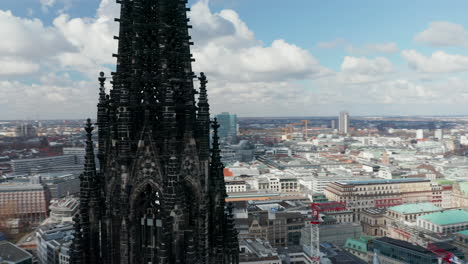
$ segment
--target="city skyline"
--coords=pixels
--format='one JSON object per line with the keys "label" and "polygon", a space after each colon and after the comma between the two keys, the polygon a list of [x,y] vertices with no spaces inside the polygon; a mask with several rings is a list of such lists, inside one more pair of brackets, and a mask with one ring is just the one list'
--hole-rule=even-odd
{"label": "city skyline", "polygon": [[468,111],[464,107],[468,101],[468,49],[468,25],[465,12],[468,2],[460,0],[445,2],[433,0],[395,1],[354,0],[296,1],[196,0],[4,0],[0,7],[0,125],[0,262],[54,264],[181,264],[318,263],[468,264]]}
{"label": "city skyline", "polygon": [[[366,1],[345,4],[332,1],[325,3],[310,3],[301,0],[293,6],[277,2],[269,3],[241,1],[191,1],[191,24],[195,25],[191,33],[194,40],[195,72],[205,70],[210,81],[213,114],[226,111],[245,116],[335,116],[342,109],[346,109],[355,116],[436,115],[467,115],[468,111],[462,107],[468,100],[468,95],[463,91],[468,84],[463,75],[468,69],[467,34],[468,25],[461,10],[466,10],[468,3],[450,0],[450,4],[433,1],[415,1],[410,4],[400,1],[385,4]],[[0,119],[63,119],[93,117],[97,99],[95,95],[98,72],[103,69],[108,77],[116,61],[110,55],[115,52],[117,41],[111,41],[112,35],[117,35],[117,25],[113,21],[119,7],[111,0],[94,0],[79,4],[73,0],[9,1],[0,5],[0,24],[4,35],[10,36],[0,47],[0,60],[4,66],[0,72],[0,91],[4,95],[0,100]],[[294,19],[274,19],[280,15]],[[262,8],[262,15],[258,15],[258,8]]]}

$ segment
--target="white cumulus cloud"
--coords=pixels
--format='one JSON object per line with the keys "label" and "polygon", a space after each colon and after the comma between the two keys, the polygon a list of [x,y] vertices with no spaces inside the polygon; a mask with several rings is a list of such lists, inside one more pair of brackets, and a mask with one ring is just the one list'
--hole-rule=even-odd
{"label": "white cumulus cloud", "polygon": [[468,70],[468,56],[466,56],[455,54],[449,54],[443,51],[437,51],[431,54],[431,56],[426,56],[422,54],[415,50],[404,50],[401,54],[406,61],[409,67],[414,70],[419,72],[432,73],[448,73],[466,71]]}
{"label": "white cumulus cloud", "polygon": [[468,31],[461,25],[449,22],[440,21],[430,23],[428,28],[421,32],[417,34],[414,38],[415,41],[421,43],[439,47],[448,46],[455,46],[468,47]]}
{"label": "white cumulus cloud", "polygon": [[306,50],[280,39],[274,41],[268,46],[256,39],[254,34],[233,10],[223,10],[218,13],[212,13],[208,6],[208,1],[201,1],[193,5],[190,16],[194,28],[192,32],[195,43],[193,51],[196,61],[194,66],[197,71],[204,71],[219,80],[252,82],[259,81],[272,81],[307,78],[318,78],[331,72],[324,67]]}
{"label": "white cumulus cloud", "polygon": [[341,72],[337,76],[339,81],[343,83],[354,84],[366,83],[371,82],[375,82],[384,79],[388,74],[393,72],[394,70],[392,63],[384,57],[378,57],[371,59],[364,57],[360,57],[346,56],[343,61],[341,65]]}
{"label": "white cumulus cloud", "polygon": [[397,44],[393,42],[388,42],[390,43],[378,43],[368,44],[362,47],[358,47],[351,44],[349,44],[346,48],[346,49],[349,53],[356,54],[364,55],[373,54],[390,54],[398,52],[399,48],[398,50]]}
{"label": "white cumulus cloud", "polygon": [[10,76],[29,74],[33,73],[38,71],[40,67],[38,64],[28,61],[26,61],[20,58],[10,57],[2,57],[4,58],[0,58],[0,76],[7,76],[12,77]]}

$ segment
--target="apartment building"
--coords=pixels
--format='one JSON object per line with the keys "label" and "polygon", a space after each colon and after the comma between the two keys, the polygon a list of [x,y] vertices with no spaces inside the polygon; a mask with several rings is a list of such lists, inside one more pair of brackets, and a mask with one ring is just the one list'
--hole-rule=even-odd
{"label": "apartment building", "polygon": [[15,174],[30,174],[33,170],[37,172],[50,172],[55,170],[61,167],[73,167],[77,165],[76,159],[74,155],[62,155],[60,156],[56,156],[39,158],[25,159],[14,160],[10,161],[12,169]]}
{"label": "apartment building", "polygon": [[432,189],[430,180],[414,178],[406,179],[373,180],[353,181],[343,181],[330,183],[323,192],[330,201],[345,202],[348,209],[354,211],[354,221],[360,221],[360,213],[365,209],[377,207],[387,207],[409,203],[413,203],[428,202],[432,200]]}
{"label": "apartment building", "polygon": [[364,209],[361,213],[361,224],[363,228],[363,232],[368,235],[373,236],[386,236],[386,231],[385,227],[387,223],[387,217],[386,219],[387,209],[384,207],[380,208],[374,208]]}
{"label": "apartment building", "polygon": [[225,181],[226,191],[227,193],[246,192],[247,190],[247,183],[244,181],[240,181],[236,180],[234,181]]}
{"label": "apartment building", "polygon": [[44,186],[40,184],[22,183],[4,183],[0,185],[0,217],[5,218],[15,218],[20,219],[20,224],[38,224],[47,218],[49,203],[49,196]]}
{"label": "apartment building", "polygon": [[70,249],[72,242],[74,231],[72,222],[67,222],[62,224],[53,224],[41,226],[37,229],[36,233],[37,241],[37,255],[39,263],[46,264],[70,264]]}
{"label": "apartment building", "polygon": [[461,182],[453,184],[453,188],[451,200],[451,205],[453,208],[468,207],[468,182]]}

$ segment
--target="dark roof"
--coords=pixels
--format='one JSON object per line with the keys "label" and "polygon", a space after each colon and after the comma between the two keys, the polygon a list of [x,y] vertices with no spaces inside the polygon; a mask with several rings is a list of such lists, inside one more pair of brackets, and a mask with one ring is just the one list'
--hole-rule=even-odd
{"label": "dark roof", "polygon": [[458,249],[457,247],[451,244],[443,242],[434,242],[436,243],[431,243],[435,246],[443,250],[453,252],[453,251],[457,251]]}
{"label": "dark roof", "polygon": [[322,242],[324,243],[320,243],[320,251],[324,253],[328,259],[330,259],[333,264],[365,264],[368,263],[362,260],[350,253],[344,250],[338,248],[333,244],[328,243],[326,242]]}
{"label": "dark roof", "polygon": [[278,254],[283,255],[294,253],[299,253],[304,252],[303,247],[304,246],[298,245],[291,245],[287,247],[276,247]]}
{"label": "dark roof", "polygon": [[26,251],[9,242],[4,241],[0,241],[0,258],[1,258],[6,261],[17,262],[23,261],[28,259],[32,259],[32,255]]}
{"label": "dark roof", "polygon": [[350,253],[346,251],[338,251],[336,255],[330,258],[333,264],[365,264],[368,263],[362,260]]}
{"label": "dark roof", "polygon": [[339,181],[336,183],[343,185],[347,185],[351,186],[356,185],[367,185],[386,184],[400,183],[419,182],[427,182],[431,181],[426,179],[412,178],[409,178],[405,179],[385,179],[371,180],[351,181]]}
{"label": "dark roof", "polygon": [[[431,251],[421,246],[415,245],[408,242],[387,237],[381,237],[383,238],[378,238],[373,241],[380,241],[388,243],[393,245],[411,250],[422,254],[431,255],[437,257],[437,255]],[[457,256],[463,256],[463,252],[458,248],[455,246],[448,243],[442,242],[436,242],[431,244],[434,246],[442,250],[450,252]]]}
{"label": "dark roof", "polygon": [[364,212],[371,215],[378,215],[385,214],[387,210],[387,208],[383,207],[382,208],[376,207],[372,208],[368,208],[363,210],[363,212]]}
{"label": "dark roof", "polygon": [[406,241],[395,239],[387,237],[381,237],[383,238],[378,238],[373,241],[380,241],[391,244],[397,246],[409,249],[417,252],[424,253],[431,253],[429,250],[420,246],[418,246]]}
{"label": "dark roof", "polygon": [[233,207],[237,209],[243,209],[247,208],[248,204],[248,202],[246,201],[233,201],[229,203],[232,203]]}

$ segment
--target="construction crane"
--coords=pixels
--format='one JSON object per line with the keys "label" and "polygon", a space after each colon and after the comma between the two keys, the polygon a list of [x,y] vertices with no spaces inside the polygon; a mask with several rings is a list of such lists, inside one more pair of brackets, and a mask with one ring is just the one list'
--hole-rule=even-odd
{"label": "construction crane", "polygon": [[456,264],[465,264],[465,262],[457,257],[452,253],[443,249],[442,249],[431,243],[428,243],[426,248],[430,251],[437,255],[438,257],[441,261],[441,263]]}
{"label": "construction crane", "polygon": [[292,124],[288,124],[287,127],[288,133],[286,135],[288,139],[292,139],[293,138],[294,130],[294,126],[303,125],[306,123],[290,123]]}
{"label": "construction crane", "polygon": [[342,202],[328,202],[324,203],[312,203],[311,205],[312,215],[310,223],[311,225],[311,257],[312,263],[316,264],[320,264],[320,243],[319,226],[322,221],[320,214],[324,212],[338,211],[342,211],[347,210],[346,203]]}
{"label": "construction crane", "polygon": [[309,120],[302,120],[300,121],[304,122],[305,130],[305,139],[307,140],[309,138],[308,135],[308,124]]}
{"label": "construction crane", "polygon": [[282,130],[283,135],[287,136],[286,137],[286,139],[290,139],[289,136],[288,132],[289,134],[289,128],[287,127],[283,127],[281,128]]}

